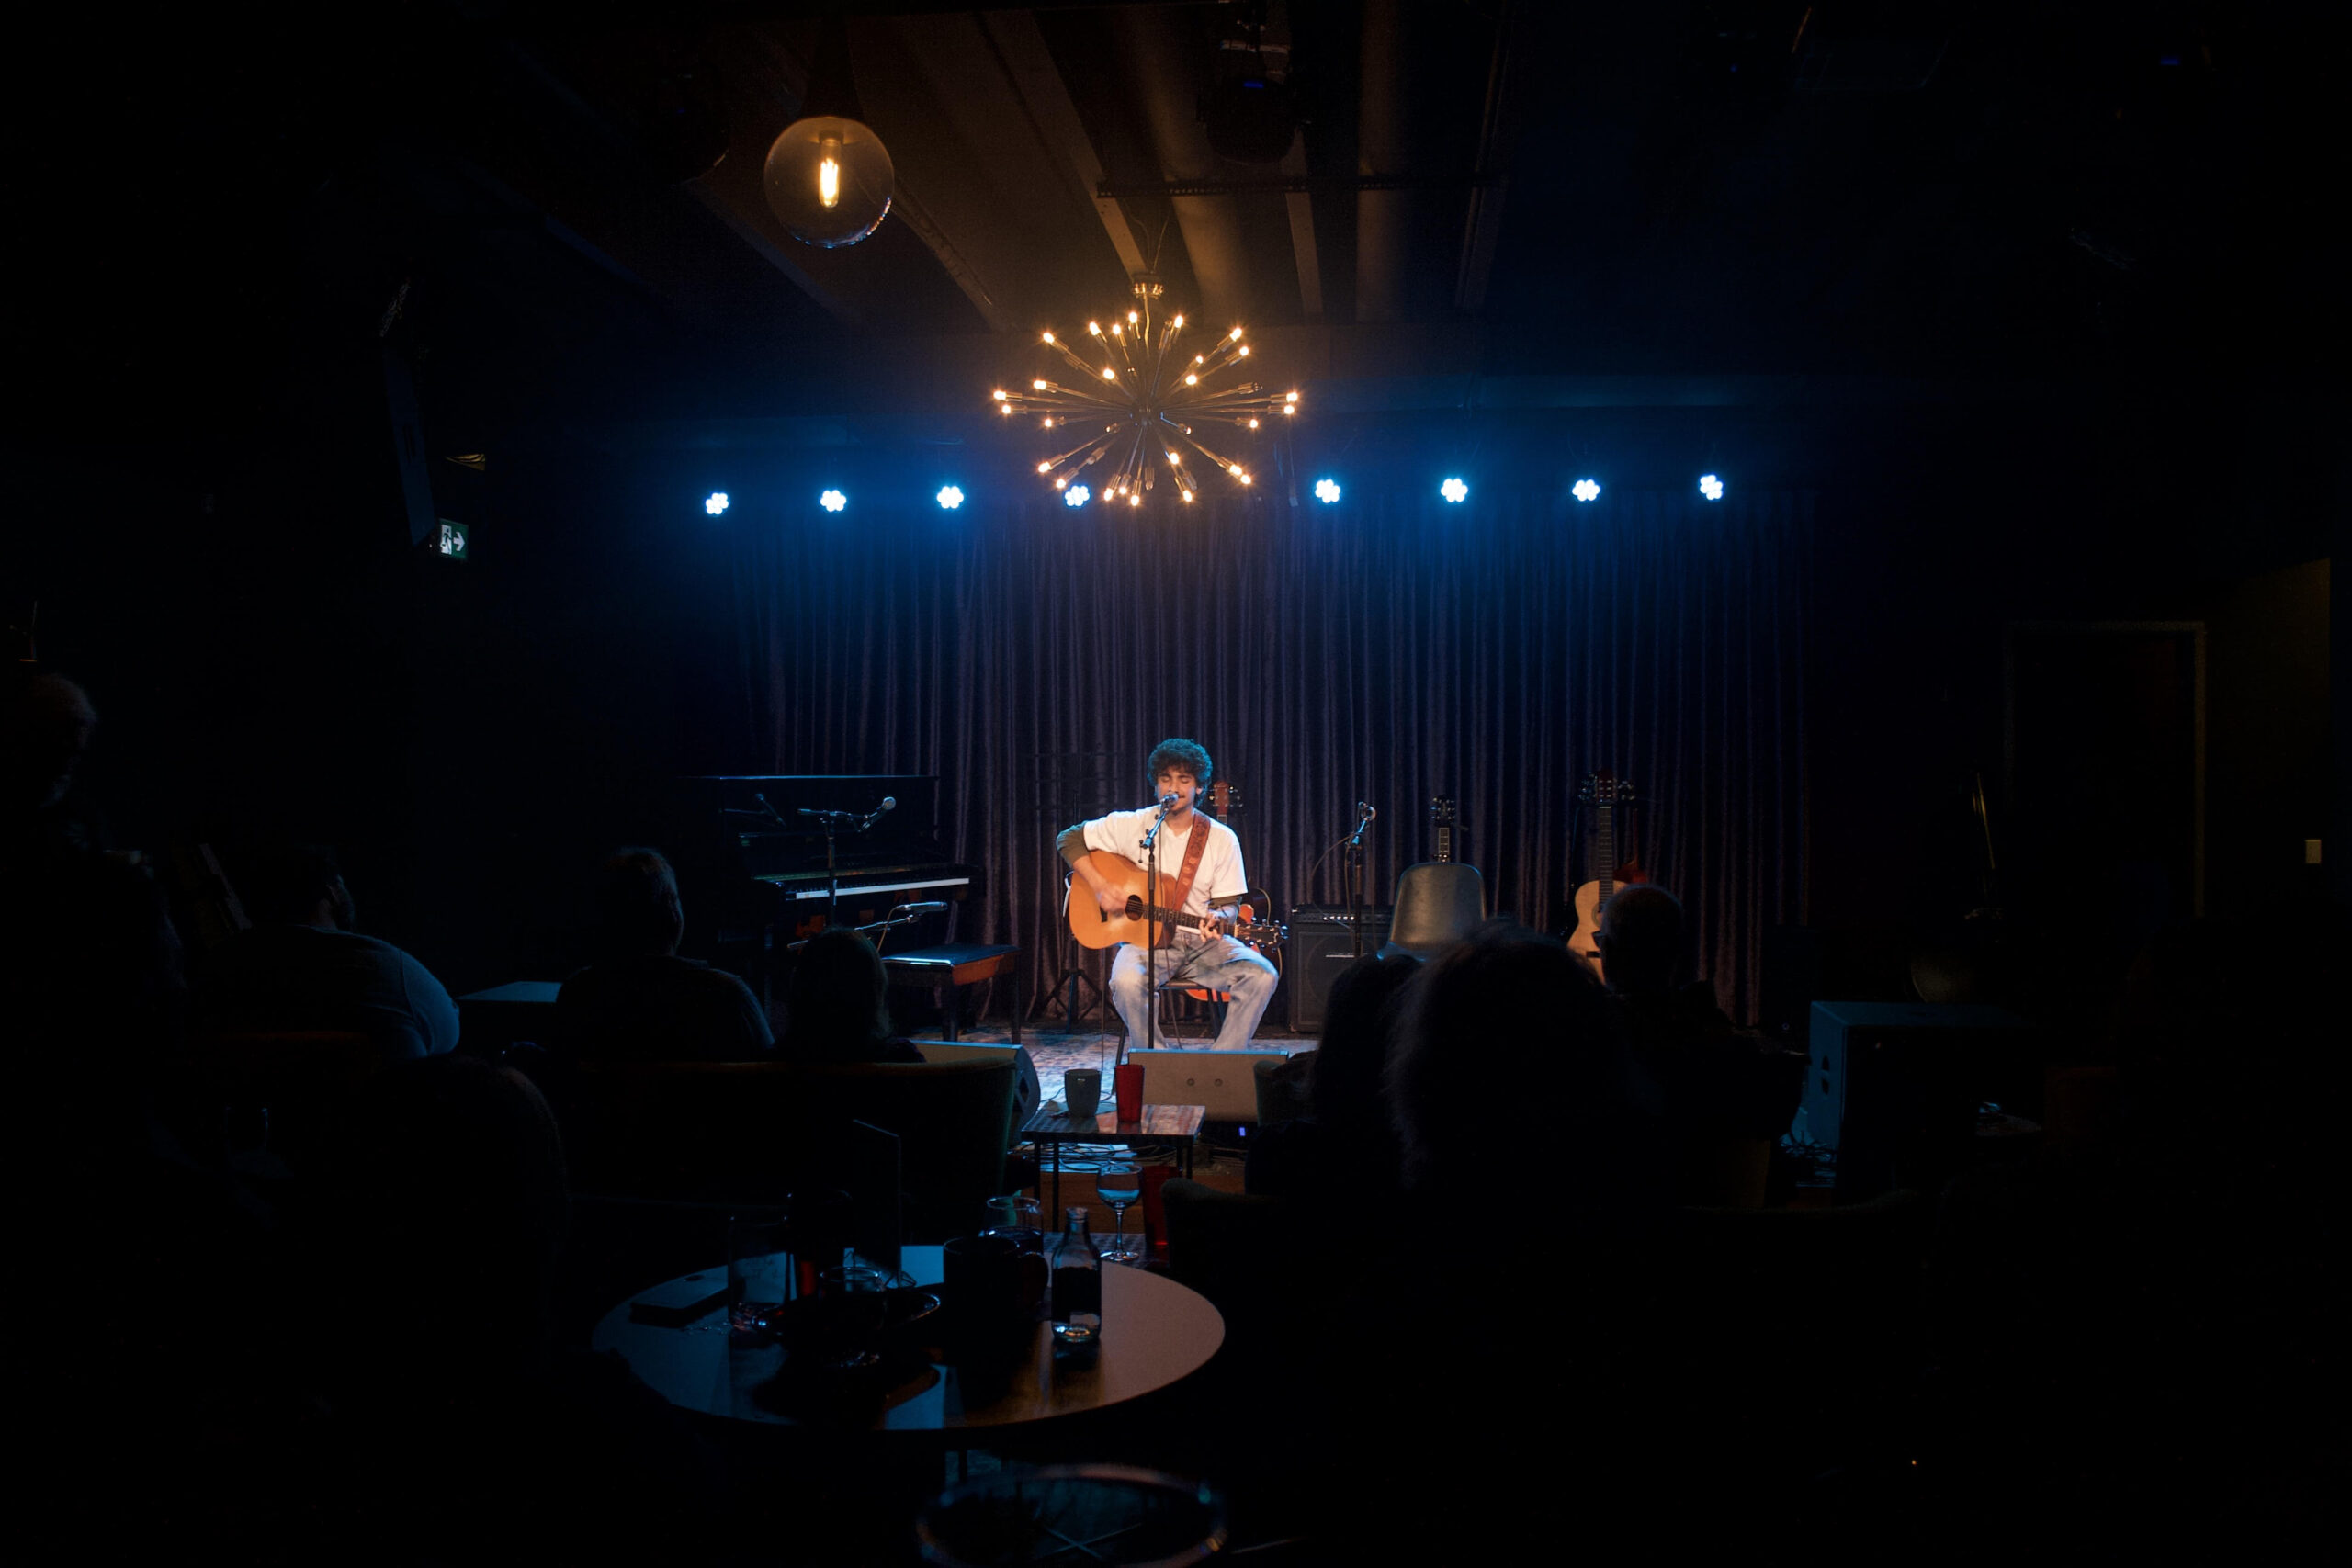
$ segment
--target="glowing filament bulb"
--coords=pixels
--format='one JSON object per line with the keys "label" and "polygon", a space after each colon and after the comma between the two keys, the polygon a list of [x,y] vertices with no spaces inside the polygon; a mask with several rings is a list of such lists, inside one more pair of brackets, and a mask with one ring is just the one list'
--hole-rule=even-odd
{"label": "glowing filament bulb", "polygon": [[1204,363],[1204,355],[1195,355],[1194,364],[1200,364]]}
{"label": "glowing filament bulb", "polygon": [[1254,430],[1260,428],[1260,421],[1253,417],[1248,421],[1248,428]]}
{"label": "glowing filament bulb", "polygon": [[1286,401],[1295,405],[1299,400],[1299,394],[1295,390],[1287,394]]}
{"label": "glowing filament bulb", "polygon": [[1054,419],[1047,415],[1043,421],[1043,427],[1049,429],[1053,427],[1055,423]]}
{"label": "glowing filament bulb", "polygon": [[1238,476],[1240,483],[1246,486],[1253,482],[1251,476],[1245,473]]}
{"label": "glowing filament bulb", "polygon": [[1184,502],[1189,504],[1193,502],[1193,492],[1189,490],[1182,491],[1182,498]]}
{"label": "glowing filament bulb", "polygon": [[820,143],[820,158],[818,167],[818,193],[820,205],[828,210],[838,206],[841,195],[840,163],[840,143],[837,138],[826,138]]}
{"label": "glowing filament bulb", "polygon": [[1054,481],[1056,490],[1065,490],[1069,482],[1067,477],[1057,479]]}
{"label": "glowing filament bulb", "polygon": [[1238,350],[1238,356],[1244,357],[1248,356],[1250,352],[1250,348],[1246,344]]}
{"label": "glowing filament bulb", "polygon": [[1052,466],[1050,462],[1041,462],[1037,466],[1037,471],[1042,474],[1050,472]]}
{"label": "glowing filament bulb", "polygon": [[1129,498],[1129,505],[1134,506],[1139,506],[1141,502],[1140,493],[1130,493]]}
{"label": "glowing filament bulb", "polygon": [[1043,378],[1033,380],[1033,389],[1042,391],[1046,389],[1047,384]]}
{"label": "glowing filament bulb", "polygon": [[994,399],[999,401],[1004,401],[1008,396],[1002,389],[998,389],[993,394]]}
{"label": "glowing filament bulb", "polygon": [[1184,323],[1184,317],[1181,314],[1174,316],[1172,323],[1175,326],[1181,328]]}
{"label": "glowing filament bulb", "polygon": [[1229,465],[1229,472],[1236,478],[1244,478],[1244,471],[1238,464]]}
{"label": "glowing filament bulb", "polygon": [[1170,451],[1166,454],[1167,460],[1172,467],[1181,464],[1181,457],[1176,452]]}
{"label": "glowing filament bulb", "polygon": [[1197,374],[1188,372],[1184,378],[1186,385],[1196,385],[1198,381]]}
{"label": "glowing filament bulb", "polygon": [[1053,344],[1056,340],[1053,333],[1048,331],[1042,333],[1043,341],[1048,344]]}
{"label": "glowing filament bulb", "polygon": [[1283,408],[1283,412],[1286,416],[1295,415],[1296,409],[1296,404],[1286,403]]}
{"label": "glowing filament bulb", "polygon": [[1114,321],[1112,326],[1111,331],[1113,336],[1116,337],[1120,336],[1122,333],[1122,329],[1119,323]]}
{"label": "glowing filament bulb", "polygon": [[1102,371],[1102,378],[1107,381],[1116,381],[1115,372],[1113,368],[1106,367]]}
{"label": "glowing filament bulb", "polygon": [[1088,325],[1088,330],[1091,334],[1100,336],[1102,331],[1099,322],[1090,321]]}
{"label": "glowing filament bulb", "polygon": [[1138,313],[1135,310],[1131,310],[1127,314],[1127,321],[1132,323],[1138,321]]}

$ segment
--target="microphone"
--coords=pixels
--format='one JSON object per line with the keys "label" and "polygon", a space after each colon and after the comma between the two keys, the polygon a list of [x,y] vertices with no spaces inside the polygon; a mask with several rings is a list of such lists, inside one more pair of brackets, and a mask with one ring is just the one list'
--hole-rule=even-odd
{"label": "microphone", "polygon": [[904,915],[908,916],[947,912],[950,904],[943,899],[903,904],[896,907],[892,912],[893,916]]}
{"label": "microphone", "polygon": [[894,809],[897,804],[894,796],[886,795],[882,800],[873,815],[876,817]]}
{"label": "microphone", "polygon": [[1371,805],[1359,801],[1356,806],[1362,820],[1369,821],[1376,818],[1377,812]]}
{"label": "microphone", "polygon": [[1159,797],[1158,804],[1163,807],[1171,807],[1179,802],[1181,796],[1176,793],[1171,792]]}
{"label": "microphone", "polygon": [[886,795],[873,811],[865,815],[860,821],[858,829],[861,832],[868,829],[882,816],[893,809],[897,804],[894,796]]}

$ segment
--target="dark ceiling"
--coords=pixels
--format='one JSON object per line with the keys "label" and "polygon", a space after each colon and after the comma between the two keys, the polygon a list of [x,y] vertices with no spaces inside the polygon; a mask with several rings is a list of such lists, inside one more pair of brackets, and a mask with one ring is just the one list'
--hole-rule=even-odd
{"label": "dark ceiling", "polygon": [[[805,5],[442,3],[326,7],[268,23],[198,14],[54,12],[17,39],[18,87],[6,107],[10,357],[31,419],[222,418],[400,317],[516,400],[561,394],[624,412],[653,385],[668,415],[817,407],[840,392],[955,407],[1009,346],[1117,301],[1131,273],[1152,268],[1179,304],[1272,333],[1308,376],[1845,376],[2034,379],[2173,375],[2283,384],[2330,371],[2343,326],[2338,52],[2316,6],[1779,3],[1559,6],[1505,0],[842,6],[855,94],[897,161],[898,205],[871,241],[826,254],[786,236],[760,197],[760,158],[806,94],[826,9]],[[1301,132],[1273,162],[1236,163],[1211,150],[1203,101],[1242,74],[1293,92]]]}

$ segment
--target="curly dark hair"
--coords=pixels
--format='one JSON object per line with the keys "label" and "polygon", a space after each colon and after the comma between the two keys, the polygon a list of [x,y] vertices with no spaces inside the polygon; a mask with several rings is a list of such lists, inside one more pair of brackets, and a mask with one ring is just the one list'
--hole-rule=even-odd
{"label": "curly dark hair", "polygon": [[1213,776],[1212,759],[1206,750],[1196,741],[1179,738],[1171,738],[1161,742],[1152,750],[1147,761],[1147,782],[1155,784],[1160,773],[1171,768],[1190,772],[1201,786],[1208,785]]}

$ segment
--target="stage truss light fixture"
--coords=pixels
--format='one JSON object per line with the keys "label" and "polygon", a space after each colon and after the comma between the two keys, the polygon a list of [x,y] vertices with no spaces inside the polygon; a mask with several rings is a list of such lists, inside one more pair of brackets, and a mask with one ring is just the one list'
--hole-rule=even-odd
{"label": "stage truss light fixture", "polygon": [[1072,508],[1080,508],[1085,506],[1091,499],[1091,491],[1084,483],[1068,485],[1062,493],[1064,503]]}
{"label": "stage truss light fixture", "polygon": [[1314,494],[1319,502],[1325,504],[1333,504],[1339,502],[1341,496],[1341,488],[1336,480],[1329,478],[1317,479],[1314,487]]}
{"label": "stage truss light fixture", "polygon": [[1440,492],[1445,501],[1451,503],[1460,503],[1465,500],[1469,491],[1466,482],[1457,477],[1449,477],[1440,485]]}
{"label": "stage truss light fixture", "polygon": [[1598,499],[1601,488],[1598,481],[1585,477],[1576,481],[1571,488],[1571,492],[1578,502],[1590,502]]}
{"label": "stage truss light fixture", "polygon": [[965,494],[959,487],[951,484],[941,488],[935,498],[941,509],[952,511],[960,508],[965,499]]}
{"label": "stage truss light fixture", "polygon": [[1713,473],[1702,475],[1698,481],[1698,488],[1703,498],[1711,502],[1722,501],[1724,491],[1724,487],[1719,477]]}
{"label": "stage truss light fixture", "polygon": [[1187,502],[1196,500],[1204,470],[1217,468],[1246,488],[1255,478],[1239,460],[1205,446],[1202,435],[1220,424],[1243,438],[1282,419],[1295,418],[1301,405],[1299,392],[1270,392],[1255,380],[1213,388],[1214,378],[1244,365],[1253,352],[1237,325],[1195,354],[1183,353],[1184,315],[1157,316],[1161,284],[1145,276],[1133,283],[1134,304],[1121,317],[1088,321],[1083,354],[1049,331],[1041,334],[1041,343],[1077,373],[1069,384],[1033,377],[1025,389],[996,389],[991,400],[1003,417],[1027,413],[1073,445],[1035,463],[1035,471],[1064,491],[1080,473],[1101,462],[1104,499],[1139,506],[1144,492],[1165,481]]}
{"label": "stage truss light fixture", "polygon": [[847,496],[838,489],[829,489],[820,493],[819,502],[821,507],[828,512],[837,513],[844,510],[847,504]]}
{"label": "stage truss light fixture", "polygon": [[730,506],[730,499],[728,493],[723,491],[715,491],[707,498],[704,503],[707,514],[715,517],[723,514]]}

